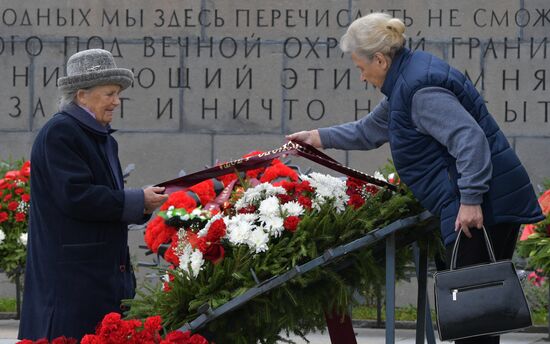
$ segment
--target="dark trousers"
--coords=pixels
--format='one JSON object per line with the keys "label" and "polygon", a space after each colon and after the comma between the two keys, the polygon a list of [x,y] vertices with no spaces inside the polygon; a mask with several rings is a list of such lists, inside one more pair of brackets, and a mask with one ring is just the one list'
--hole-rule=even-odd
{"label": "dark trousers", "polygon": [[[462,267],[486,262],[490,261],[482,231],[478,229],[470,229],[473,238],[468,238],[462,234],[457,255],[457,267]],[[511,259],[513,254],[520,225],[518,224],[503,223],[492,226],[486,228],[494,250],[496,260],[504,260]],[[456,344],[500,344],[500,336],[480,336],[461,340],[455,341]],[[446,247],[447,268],[450,263],[454,243]]]}

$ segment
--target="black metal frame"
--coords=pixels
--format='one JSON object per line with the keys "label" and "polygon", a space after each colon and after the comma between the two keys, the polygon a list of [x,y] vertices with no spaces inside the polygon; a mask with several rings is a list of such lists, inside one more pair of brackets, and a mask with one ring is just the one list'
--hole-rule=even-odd
{"label": "black metal frame", "polygon": [[[368,247],[380,241],[385,239],[386,256],[386,343],[391,344],[395,343],[395,259],[396,243],[395,236],[398,231],[404,230],[420,223],[434,218],[430,212],[426,211],[418,215],[398,220],[384,227],[372,231],[364,236],[349,243],[328,250],[322,255],[308,262],[293,268],[283,274],[275,276],[265,281],[259,282],[256,277],[257,285],[251,288],[243,294],[236,297],[216,309],[211,309],[207,303],[199,308],[200,315],[192,321],[179,328],[184,331],[190,330],[195,331],[201,329],[209,322],[241,306],[254,298],[279,286],[293,278],[318,267],[328,265],[336,259],[356,250]],[[424,344],[425,334],[429,344],[435,344],[435,339],[427,295],[427,272],[428,262],[427,249],[421,250],[415,242],[414,247],[415,262],[418,281],[418,293],[416,343]],[[429,226],[426,231],[433,230],[435,226]]]}

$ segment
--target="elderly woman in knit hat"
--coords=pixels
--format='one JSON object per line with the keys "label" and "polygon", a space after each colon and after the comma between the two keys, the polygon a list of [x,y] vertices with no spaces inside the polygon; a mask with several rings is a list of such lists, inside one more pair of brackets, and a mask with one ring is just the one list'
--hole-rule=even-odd
{"label": "elderly woman in knit hat", "polygon": [[[354,21],[340,41],[343,52],[350,53],[352,61],[358,69],[362,81],[371,83],[386,96],[366,117],[357,121],[326,128],[289,134],[287,139],[305,142],[319,148],[332,148],[350,150],[371,150],[389,141],[394,163],[401,180],[406,183],[423,206],[441,219],[441,235],[447,247],[447,256],[451,254],[458,233],[463,232],[469,240],[462,240],[458,254],[458,267],[490,261],[481,229],[484,225],[492,241],[497,260],[512,258],[519,228],[522,223],[534,223],[543,219],[534,191],[526,171],[486,106],[484,100],[472,84],[463,74],[435,56],[423,51],[411,51],[405,47],[405,25],[401,20],[382,13],[372,13]],[[499,343],[499,336],[473,338],[456,343]]]}
{"label": "elderly woman in knit hat", "polygon": [[31,159],[33,170],[31,177],[31,191],[32,197],[24,294],[19,338],[34,339],[64,336],[80,339],[85,333],[92,333],[105,314],[122,311],[121,300],[134,297],[135,283],[127,242],[127,224],[144,223],[155,208],[161,205],[168,196],[162,194],[164,188],[125,189],[119,160],[117,143],[111,135],[114,131],[110,126],[115,109],[120,105],[120,92],[130,86],[133,81],[133,74],[130,70],[116,67],[112,54],[99,48],[79,52],[70,57],[67,63],[67,75],[57,80],[62,95],[60,111],[51,118],[38,133],[32,148]]}

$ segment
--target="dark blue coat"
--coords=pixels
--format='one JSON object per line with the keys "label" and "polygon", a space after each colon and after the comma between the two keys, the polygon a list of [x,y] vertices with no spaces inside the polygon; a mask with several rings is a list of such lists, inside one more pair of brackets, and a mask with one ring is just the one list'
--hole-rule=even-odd
{"label": "dark blue coat", "polygon": [[[485,226],[500,223],[533,223],[543,219],[535,194],[526,171],[494,119],[489,113],[481,96],[467,78],[461,73],[433,55],[423,52],[412,52],[405,48],[395,56],[381,90],[387,96],[390,110],[388,128],[390,146],[395,166],[401,178],[411,189],[420,202],[433,213],[441,217],[441,232],[446,245],[455,240],[454,225],[460,204],[460,193],[457,185],[458,175],[455,158],[449,154],[448,150],[431,136],[423,134],[417,130],[411,118],[411,104],[415,92],[424,87],[441,87],[452,91],[461,104],[472,116],[484,132],[491,150],[492,176],[489,185],[489,191],[484,194],[482,206]],[[442,112],[441,116],[448,115]]]}
{"label": "dark blue coat", "polygon": [[45,124],[36,137],[31,154],[31,197],[27,261],[19,338],[36,339],[62,336],[80,338],[87,333],[94,333],[95,327],[108,312],[121,312],[120,300],[134,297],[135,279],[130,265],[127,241],[127,221],[143,219],[143,192],[139,190],[123,190],[123,179],[117,155],[119,150],[109,127],[103,127],[88,113],[74,104],[70,104]]}

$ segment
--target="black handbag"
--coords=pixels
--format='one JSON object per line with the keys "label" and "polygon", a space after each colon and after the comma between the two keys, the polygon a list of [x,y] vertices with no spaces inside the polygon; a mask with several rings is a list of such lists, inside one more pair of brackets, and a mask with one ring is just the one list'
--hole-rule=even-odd
{"label": "black handbag", "polygon": [[532,325],[530,310],[514,266],[511,261],[496,261],[491,243],[484,227],[483,232],[491,263],[470,266],[456,269],[457,255],[462,229],[459,233],[453,248],[450,270],[434,273],[434,289],[436,313],[439,337],[443,341],[448,341],[483,335],[495,335],[528,327]]}

